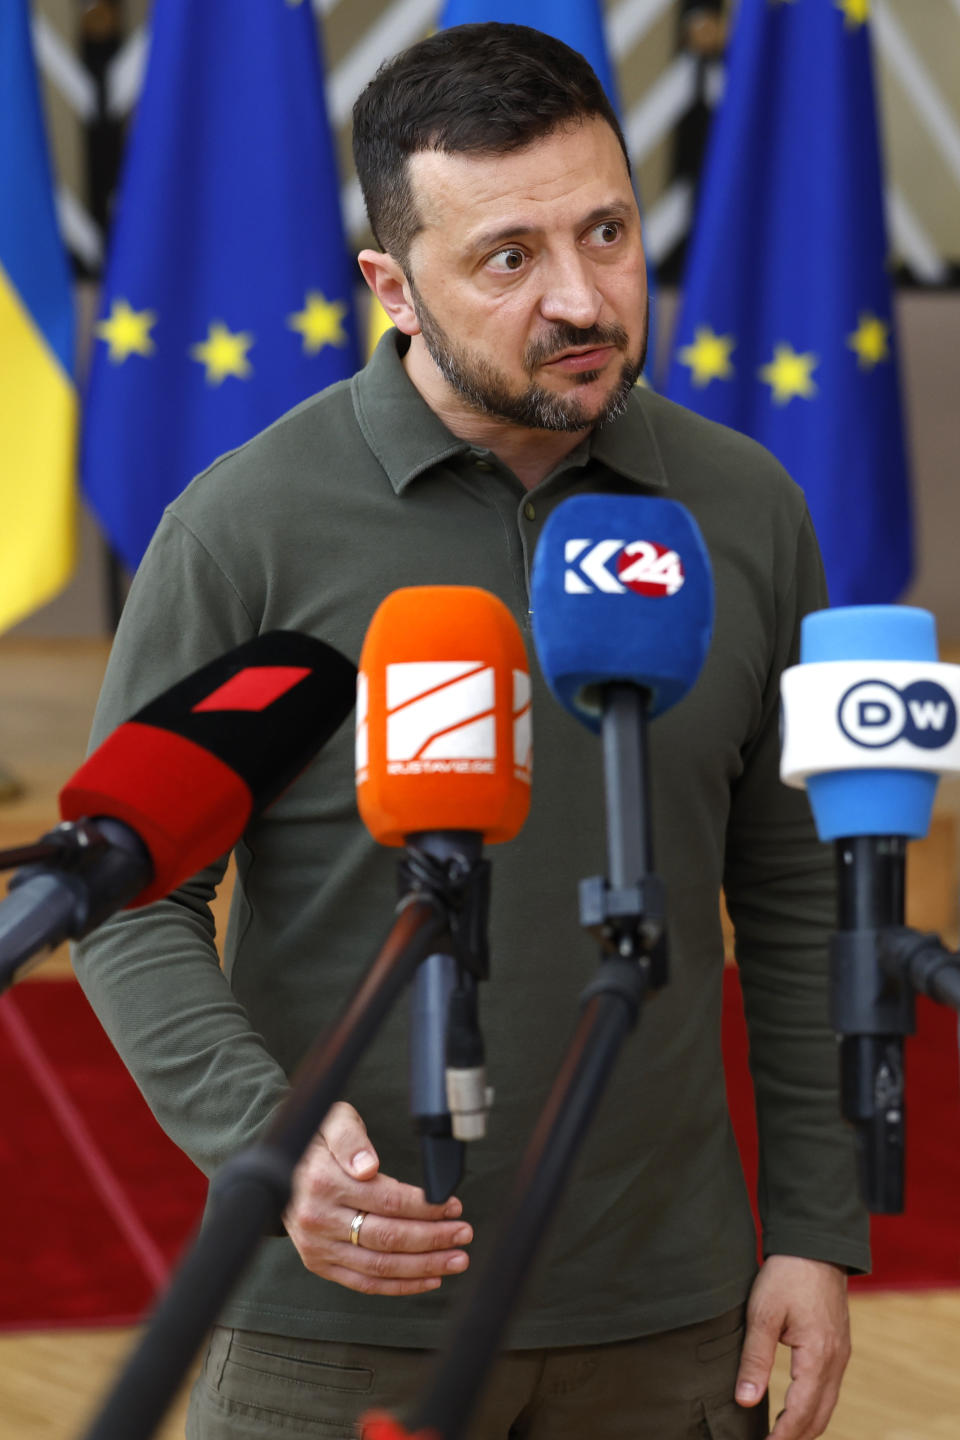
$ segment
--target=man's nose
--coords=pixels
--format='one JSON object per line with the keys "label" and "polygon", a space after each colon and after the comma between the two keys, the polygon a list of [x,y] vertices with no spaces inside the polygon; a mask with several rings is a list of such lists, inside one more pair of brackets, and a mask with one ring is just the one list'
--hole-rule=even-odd
{"label": "man's nose", "polygon": [[539,308],[544,319],[555,322],[566,322],[580,329],[588,328],[597,322],[603,302],[592,273],[592,268],[586,258],[575,253],[553,257],[545,276],[546,283]]}

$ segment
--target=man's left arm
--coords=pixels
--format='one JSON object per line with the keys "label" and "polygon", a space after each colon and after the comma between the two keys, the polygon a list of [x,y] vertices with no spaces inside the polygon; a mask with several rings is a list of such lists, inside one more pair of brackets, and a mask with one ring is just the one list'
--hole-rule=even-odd
{"label": "man's left arm", "polygon": [[778,1342],[791,1347],[791,1381],[784,1410],[771,1433],[775,1440],[811,1440],[822,1434],[836,1401],[849,1350],[846,1274],[869,1269],[868,1221],[858,1195],[853,1134],[839,1112],[837,1045],[829,1024],[827,938],[836,923],[833,854],[817,840],[805,794],[785,788],[779,780],[779,675],[797,659],[802,615],[827,603],[819,554],[808,515],[797,532],[795,556],[783,557],[784,592],[778,597],[776,634],[762,721],[744,756],[744,769],[732,796],[725,871],[726,900],[734,925],[748,1031],[760,1145],[758,1194],[765,1260],[751,1293],[737,1398],[744,1405],[757,1403],[765,1392]]}

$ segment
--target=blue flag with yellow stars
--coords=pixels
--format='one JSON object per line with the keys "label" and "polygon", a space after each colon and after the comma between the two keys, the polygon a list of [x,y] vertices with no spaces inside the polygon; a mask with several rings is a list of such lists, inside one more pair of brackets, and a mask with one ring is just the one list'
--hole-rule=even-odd
{"label": "blue flag with yellow stars", "polygon": [[869,0],[741,0],[730,49],[724,97],[712,125],[667,389],[668,397],[757,438],[775,454],[803,488],[823,553],[832,604],[843,605],[897,600],[910,577],[912,558],[910,504],[884,219],[882,174],[870,48]]}
{"label": "blue flag with yellow stars", "polygon": [[73,377],[74,324],[70,274],[55,215],[52,180],[26,0],[7,0],[0,8],[0,255],[0,629],[5,629],[45,602],[68,580],[74,561],[76,394]]}
{"label": "blue flag with yellow stars", "polygon": [[312,6],[279,0],[155,0],[148,68],[121,180],[85,411],[82,469],[84,488],[114,547],[131,567],[137,566],[165,507],[198,472],[312,393],[353,373],[358,363],[352,301],[353,271],[342,232],[334,150],[324,100],[322,70]]}

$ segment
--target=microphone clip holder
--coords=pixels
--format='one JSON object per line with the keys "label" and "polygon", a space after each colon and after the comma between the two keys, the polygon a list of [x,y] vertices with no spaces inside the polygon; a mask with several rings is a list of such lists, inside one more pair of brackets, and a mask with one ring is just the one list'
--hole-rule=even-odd
{"label": "microphone clip holder", "polygon": [[865,1035],[904,1036],[915,1032],[914,993],[907,976],[906,967],[896,963],[884,963],[884,957],[890,956],[889,937],[904,932],[891,926],[875,929],[838,930],[830,936],[829,951],[832,978],[831,1019],[834,1030],[841,1035]]}
{"label": "microphone clip holder", "polygon": [[101,830],[92,820],[85,818],[80,821],[64,821],[32,844],[0,851],[0,870],[40,864],[53,866],[64,871],[78,871],[88,865],[97,853],[106,849],[108,842]]}
{"label": "microphone clip holder", "polygon": [[935,933],[917,931],[908,927],[891,927],[879,933],[879,958],[883,970],[893,981],[897,981],[910,996],[911,1008],[914,993],[922,994],[960,1012],[960,955],[949,950]]}
{"label": "microphone clip holder", "polygon": [[107,817],[62,823],[37,843],[0,854],[0,863],[20,865],[11,879],[0,922],[0,993],[14,983],[22,967],[42,952],[68,939],[81,939],[132,898],[152,879],[153,869],[149,853],[135,832],[123,822]]}
{"label": "microphone clip holder", "polygon": [[489,978],[490,968],[487,922],[490,899],[491,863],[482,857],[471,859],[459,853],[441,859],[423,849],[410,847],[399,862],[398,871],[402,905],[414,899],[427,900],[447,920],[452,953],[462,971],[481,981]]}
{"label": "microphone clip holder", "polygon": [[596,939],[606,953],[624,959],[650,957],[650,985],[657,989],[667,982],[666,947],[661,942],[665,937],[666,901],[663,883],[656,874],[649,873],[641,877],[634,885],[613,886],[603,877],[591,877],[580,881],[579,890],[580,925]]}

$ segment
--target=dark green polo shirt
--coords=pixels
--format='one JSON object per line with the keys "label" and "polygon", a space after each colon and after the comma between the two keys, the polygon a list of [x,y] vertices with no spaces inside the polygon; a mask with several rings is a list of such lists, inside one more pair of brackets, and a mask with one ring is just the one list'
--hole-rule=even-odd
{"label": "dark green polo shirt", "polygon": [[[529,494],[494,455],[453,437],[409,383],[389,334],[363,372],[306,402],[196,479],[168,509],[137,575],[116,640],[96,721],[95,742],[165,685],[259,631],[286,626],[318,635],[356,661],[372,611],[394,587],[416,584],[469,584],[489,588],[510,607],[530,643],[528,574],[539,530],[555,504],[581,491],[665,493],[693,510],[710,550],[716,581],[716,634],[706,666],[692,694],[651,727],[655,863],[667,886],[672,978],[626,1046],[509,1334],[519,1348],[611,1341],[719,1315],[745,1297],[756,1265],[752,1222],[725,1101],[719,1034],[723,951],[717,904],[722,883],[737,927],[761,1130],[760,1198],[765,1250],[867,1267],[866,1221],[856,1198],[852,1141],[837,1112],[835,1046],[827,1024],[825,939],[834,917],[830,854],[816,842],[804,797],[778,782],[778,675],[796,656],[800,617],[825,602],[818,552],[800,491],[760,446],[637,388],[623,417],[602,427]],[[238,876],[222,974],[217,964],[207,903],[223,867],[208,870],[168,901],[117,917],[81,946],[76,967],[89,997],[165,1129],[208,1173],[261,1131],[302,1054],[342,1006],[391,924],[397,854],[376,847],[355,814],[352,727],[348,724],[237,846]],[[490,1079],[498,1093],[487,1139],[469,1149],[469,1174],[459,1192],[475,1229],[474,1264],[489,1243],[499,1206],[576,1022],[578,994],[597,969],[596,947],[578,929],[577,881],[605,869],[600,744],[551,699],[534,662],[534,781],[531,817],[518,840],[493,849],[492,976],[481,997]],[[413,1299],[363,1297],[307,1273],[288,1239],[270,1239],[223,1316],[230,1325],[378,1344],[435,1345],[463,1280]],[[398,1009],[356,1073],[347,1095],[365,1119],[386,1173],[419,1184],[417,1150],[408,1113],[405,1007]]]}

